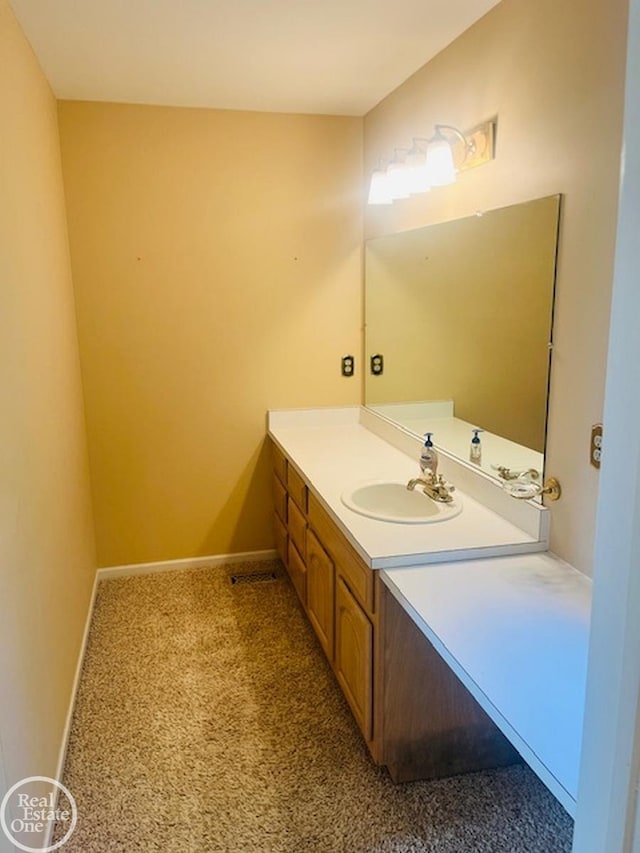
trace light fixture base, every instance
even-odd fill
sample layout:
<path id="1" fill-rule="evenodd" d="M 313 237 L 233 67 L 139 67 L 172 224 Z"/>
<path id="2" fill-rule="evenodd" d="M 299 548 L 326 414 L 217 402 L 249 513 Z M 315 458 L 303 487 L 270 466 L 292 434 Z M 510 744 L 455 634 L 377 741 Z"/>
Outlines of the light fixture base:
<path id="1" fill-rule="evenodd" d="M 458 172 L 465 171 L 487 163 L 495 157 L 495 139 L 496 119 L 491 119 L 475 126 L 463 133 L 468 144 L 463 144 L 461 140 L 451 140 L 455 168 Z"/>

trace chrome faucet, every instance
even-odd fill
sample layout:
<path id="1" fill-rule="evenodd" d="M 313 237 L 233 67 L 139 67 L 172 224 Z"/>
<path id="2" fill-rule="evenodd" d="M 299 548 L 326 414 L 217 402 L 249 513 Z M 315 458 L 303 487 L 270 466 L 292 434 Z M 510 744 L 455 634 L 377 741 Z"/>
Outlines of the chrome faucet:
<path id="1" fill-rule="evenodd" d="M 446 483 L 442 475 L 436 475 L 428 468 L 423 469 L 423 476 L 409 480 L 406 488 L 413 491 L 418 484 L 422 485 L 424 494 L 438 502 L 453 502 L 452 492 L 456 489 L 453 485 Z"/>

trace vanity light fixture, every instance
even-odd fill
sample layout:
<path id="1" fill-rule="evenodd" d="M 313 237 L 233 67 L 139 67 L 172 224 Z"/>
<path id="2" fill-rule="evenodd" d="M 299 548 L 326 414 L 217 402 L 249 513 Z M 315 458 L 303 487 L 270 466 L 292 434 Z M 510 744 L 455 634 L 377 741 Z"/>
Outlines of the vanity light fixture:
<path id="1" fill-rule="evenodd" d="M 496 119 L 492 119 L 476 126 L 465 133 L 450 125 L 437 124 L 432 138 L 414 137 L 411 149 L 396 149 L 394 158 L 386 169 L 378 168 L 372 173 L 368 204 L 388 204 L 392 201 L 428 191 L 432 187 L 444 186 L 457 181 L 457 173 L 485 163 L 494 158 L 494 147 Z"/>

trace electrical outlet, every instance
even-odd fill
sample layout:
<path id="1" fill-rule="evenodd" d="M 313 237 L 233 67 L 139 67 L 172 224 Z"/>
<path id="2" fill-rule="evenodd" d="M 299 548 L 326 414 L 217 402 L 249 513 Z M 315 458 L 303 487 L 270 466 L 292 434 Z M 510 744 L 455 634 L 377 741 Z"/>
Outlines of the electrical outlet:
<path id="1" fill-rule="evenodd" d="M 384 359 L 382 354 L 373 354 L 370 359 L 370 369 L 372 374 L 377 376 L 382 375 L 384 368 Z"/>
<path id="2" fill-rule="evenodd" d="M 342 376 L 349 377 L 353 376 L 355 371 L 355 361 L 354 356 L 350 355 L 346 355 L 342 357 L 341 364 L 341 370 Z"/>
<path id="3" fill-rule="evenodd" d="M 603 425 L 601 423 L 592 425 L 591 431 L 590 452 L 590 462 L 595 468 L 599 469 L 601 465 L 602 454 L 603 450 Z"/>

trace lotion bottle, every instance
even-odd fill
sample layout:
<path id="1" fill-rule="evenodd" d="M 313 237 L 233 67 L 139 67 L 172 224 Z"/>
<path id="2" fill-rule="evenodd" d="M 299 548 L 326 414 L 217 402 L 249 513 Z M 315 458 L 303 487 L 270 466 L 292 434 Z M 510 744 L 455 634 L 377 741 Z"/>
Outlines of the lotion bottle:
<path id="1" fill-rule="evenodd" d="M 426 440 L 420 458 L 420 466 L 423 473 L 429 468 L 435 478 L 438 464 L 438 456 L 431 440 L 433 433 L 427 432 L 425 434 Z"/>
<path id="2" fill-rule="evenodd" d="M 482 447 L 479 435 L 484 430 L 475 427 L 472 431 L 473 435 L 471 440 L 470 449 L 470 461 L 477 465 L 481 465 L 482 453 Z"/>

